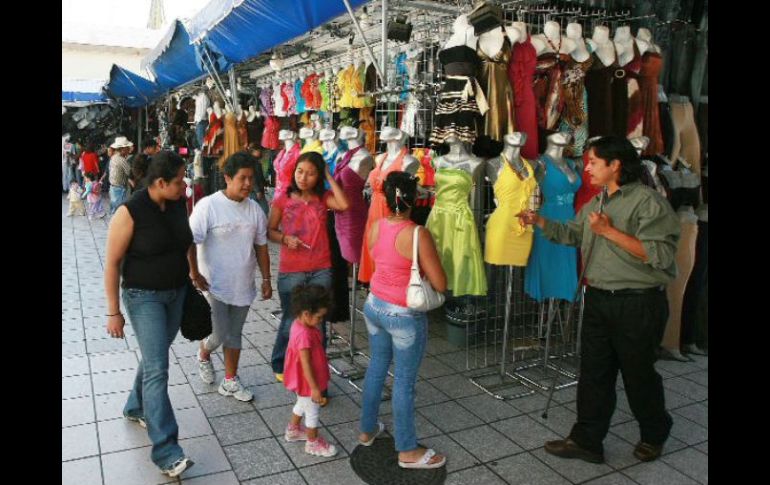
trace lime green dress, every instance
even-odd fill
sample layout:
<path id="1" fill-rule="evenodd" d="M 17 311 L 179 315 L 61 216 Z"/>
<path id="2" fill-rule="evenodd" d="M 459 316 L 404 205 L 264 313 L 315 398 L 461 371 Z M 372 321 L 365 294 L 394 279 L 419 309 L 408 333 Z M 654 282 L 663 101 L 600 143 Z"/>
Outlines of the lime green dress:
<path id="1" fill-rule="evenodd" d="M 454 296 L 471 295 L 486 295 L 487 285 L 485 274 L 483 256 L 479 237 L 474 218 L 469 205 L 469 195 L 473 185 L 471 176 L 464 170 L 449 168 L 441 168 L 434 174 L 437 190 L 435 203 L 427 220 L 426 227 L 433 236 L 442 265 L 448 279 L 448 289 L 452 291 Z"/>

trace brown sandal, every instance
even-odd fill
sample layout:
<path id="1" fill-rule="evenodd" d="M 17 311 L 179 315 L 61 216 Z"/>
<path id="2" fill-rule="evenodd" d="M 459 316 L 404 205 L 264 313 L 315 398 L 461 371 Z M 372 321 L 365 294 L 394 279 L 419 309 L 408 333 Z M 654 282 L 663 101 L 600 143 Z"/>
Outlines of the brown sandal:
<path id="1" fill-rule="evenodd" d="M 656 459 L 661 456 L 662 452 L 663 445 L 654 445 L 647 443 L 639 442 L 636 446 L 634 450 L 634 456 L 641 461 L 646 462 L 652 461 Z"/>

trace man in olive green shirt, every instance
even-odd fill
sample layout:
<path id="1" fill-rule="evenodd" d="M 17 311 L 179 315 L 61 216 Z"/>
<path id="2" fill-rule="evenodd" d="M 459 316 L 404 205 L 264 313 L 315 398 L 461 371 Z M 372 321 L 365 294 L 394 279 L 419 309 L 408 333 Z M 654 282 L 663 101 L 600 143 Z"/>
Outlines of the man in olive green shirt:
<path id="1" fill-rule="evenodd" d="M 617 371 L 621 370 L 630 406 L 640 426 L 641 438 L 633 453 L 639 460 L 650 461 L 659 457 L 672 425 L 672 419 L 665 408 L 662 379 L 653 366 L 668 316 L 668 305 L 664 286 L 676 276 L 675 257 L 680 230 L 680 223 L 668 201 L 654 190 L 640 183 L 643 166 L 634 148 L 627 139 L 619 137 L 604 137 L 590 143 L 587 169 L 593 186 L 607 186 L 607 197 L 600 212 L 601 196 L 597 196 L 583 207 L 574 221 L 563 223 L 548 221 L 530 210 L 518 214 L 523 224 L 535 224 L 542 229 L 545 237 L 557 243 L 581 247 L 587 285 L 581 336 L 581 365 L 577 396 L 578 418 L 567 439 L 546 442 L 546 452 L 565 458 L 577 458 L 594 463 L 602 463 L 604 459 L 602 443 L 609 429 L 610 420 L 615 408 Z"/>

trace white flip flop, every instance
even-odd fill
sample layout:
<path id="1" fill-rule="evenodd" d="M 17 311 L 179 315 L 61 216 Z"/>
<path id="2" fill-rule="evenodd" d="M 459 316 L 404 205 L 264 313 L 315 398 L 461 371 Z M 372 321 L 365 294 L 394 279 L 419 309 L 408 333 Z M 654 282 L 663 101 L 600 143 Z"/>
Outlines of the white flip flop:
<path id="1" fill-rule="evenodd" d="M 433 449 L 427 449 L 425 453 L 419 461 L 415 462 L 403 462 L 399 460 L 398 464 L 401 468 L 410 469 L 434 469 L 442 467 L 446 464 L 446 457 L 443 457 L 442 460 L 436 463 L 429 463 L 436 453 Z"/>
<path id="2" fill-rule="evenodd" d="M 384 423 L 380 422 L 378 422 L 378 429 L 375 433 L 370 439 L 369 441 L 363 442 L 359 440 L 359 444 L 363 446 L 368 447 L 372 445 L 377 437 L 384 431 L 385 431 L 386 427 Z"/>

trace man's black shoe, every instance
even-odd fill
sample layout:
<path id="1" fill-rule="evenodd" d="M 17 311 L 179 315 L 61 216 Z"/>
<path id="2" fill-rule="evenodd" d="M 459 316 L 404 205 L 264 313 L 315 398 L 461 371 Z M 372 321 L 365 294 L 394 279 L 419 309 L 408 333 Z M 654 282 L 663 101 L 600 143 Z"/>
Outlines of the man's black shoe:
<path id="1" fill-rule="evenodd" d="M 661 456 L 663 445 L 652 445 L 648 443 L 639 442 L 636 446 L 633 453 L 635 457 L 641 461 L 646 462 L 652 461 L 656 459 Z"/>
<path id="2" fill-rule="evenodd" d="M 564 440 L 547 441 L 545 445 L 545 451 L 556 456 L 570 459 L 575 458 L 592 463 L 604 463 L 604 458 L 603 454 L 590 451 L 581 447 L 571 439 L 568 438 Z"/>

